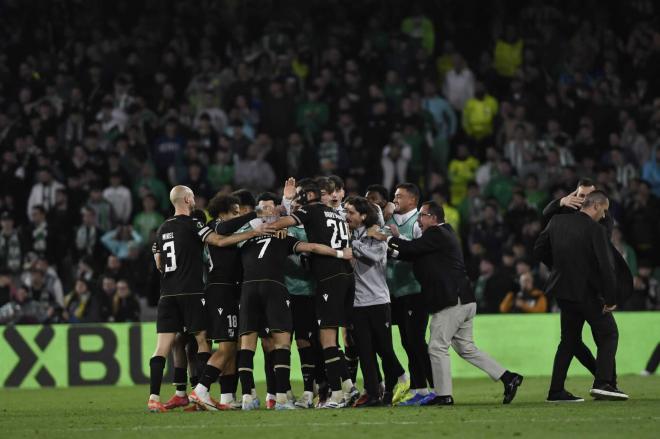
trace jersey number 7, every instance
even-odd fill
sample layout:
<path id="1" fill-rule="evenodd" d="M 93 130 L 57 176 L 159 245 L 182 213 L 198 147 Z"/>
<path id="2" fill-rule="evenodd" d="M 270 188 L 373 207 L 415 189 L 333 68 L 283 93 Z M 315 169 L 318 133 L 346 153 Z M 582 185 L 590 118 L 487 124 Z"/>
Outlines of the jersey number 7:
<path id="1" fill-rule="evenodd" d="M 266 238 L 257 241 L 257 244 L 263 244 L 263 245 L 258 256 L 258 260 L 259 259 L 263 258 L 264 255 L 268 246 L 270 243 L 272 238 Z"/>

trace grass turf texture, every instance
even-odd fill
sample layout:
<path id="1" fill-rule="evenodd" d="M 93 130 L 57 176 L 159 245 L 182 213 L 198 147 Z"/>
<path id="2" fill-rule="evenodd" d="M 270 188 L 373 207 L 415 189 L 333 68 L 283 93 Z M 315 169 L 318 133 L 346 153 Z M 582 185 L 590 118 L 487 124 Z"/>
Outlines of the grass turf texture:
<path id="1" fill-rule="evenodd" d="M 311 438 L 349 438 L 478 437 L 610 437 L 643 438 L 660 437 L 660 377 L 622 376 L 619 386 L 631 395 L 631 400 L 624 402 L 592 401 L 588 394 L 591 381 L 583 377 L 570 377 L 566 389 L 586 398 L 584 403 L 570 404 L 551 404 L 544 402 L 549 378 L 527 377 L 511 406 L 501 406 L 502 386 L 487 379 L 455 379 L 455 397 L 457 405 L 452 407 L 348 409 L 338 410 L 303 410 L 284 412 L 252 411 L 184 413 L 179 409 L 170 413 L 154 414 L 145 412 L 148 390 L 146 386 L 122 387 L 97 387 L 32 390 L 0 390 L 0 430 L 5 438 L 39 437 L 48 438 L 101 438 L 110 437 L 133 438 L 162 437 L 216 437 L 221 434 L 237 437 Z M 163 401 L 171 397 L 172 387 L 163 385 Z M 263 398 L 264 388 L 259 384 L 259 395 Z M 301 390 L 296 382 L 297 394 Z M 214 395 L 219 390 L 215 384 Z"/>

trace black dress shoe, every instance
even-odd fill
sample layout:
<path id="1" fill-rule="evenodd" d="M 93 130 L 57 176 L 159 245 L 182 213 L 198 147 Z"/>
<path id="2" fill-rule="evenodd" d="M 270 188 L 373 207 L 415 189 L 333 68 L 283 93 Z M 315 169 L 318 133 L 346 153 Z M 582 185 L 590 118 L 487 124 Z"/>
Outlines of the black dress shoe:
<path id="1" fill-rule="evenodd" d="M 609 384 L 603 384 L 598 386 L 594 385 L 590 392 L 591 396 L 598 400 L 623 401 L 628 400 L 629 396 L 617 388 Z"/>
<path id="2" fill-rule="evenodd" d="M 382 407 L 383 403 L 380 398 L 374 397 L 367 394 L 363 394 L 352 407 L 359 408 L 378 407 Z"/>
<path id="3" fill-rule="evenodd" d="M 522 384 L 524 378 L 522 375 L 515 373 L 511 373 L 507 380 L 504 384 L 504 393 L 503 404 L 509 404 L 515 398 L 517 391 L 518 387 Z"/>
<path id="4" fill-rule="evenodd" d="M 448 396 L 437 396 L 426 404 L 424 405 L 428 406 L 435 405 L 439 406 L 443 406 L 454 405 L 454 401 L 452 396 L 450 395 Z"/>
<path id="5" fill-rule="evenodd" d="M 576 396 L 565 390 L 561 390 L 563 391 L 549 393 L 546 401 L 553 403 L 567 403 L 584 402 L 583 398 Z"/>

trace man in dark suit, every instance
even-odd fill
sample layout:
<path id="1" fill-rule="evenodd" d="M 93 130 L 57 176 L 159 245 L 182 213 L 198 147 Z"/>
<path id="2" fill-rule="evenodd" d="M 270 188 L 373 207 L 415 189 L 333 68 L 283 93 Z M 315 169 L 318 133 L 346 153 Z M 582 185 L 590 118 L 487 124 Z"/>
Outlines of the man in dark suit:
<path id="1" fill-rule="evenodd" d="M 387 240 L 393 256 L 413 262 L 413 271 L 420 284 L 426 307 L 431 316 L 431 333 L 429 347 L 436 397 L 427 401 L 425 405 L 453 405 L 450 358 L 448 350 L 450 345 L 464 359 L 485 372 L 494 380 L 501 380 L 504 385 L 504 405 L 511 402 L 523 380 L 521 375 L 507 371 L 488 355 L 477 348 L 473 341 L 473 320 L 476 313 L 476 302 L 464 264 L 463 256 L 458 238 L 450 225 L 446 223 L 443 207 L 434 202 L 424 202 L 420 210 L 418 220 L 423 235 L 417 239 L 409 240 L 385 236 L 375 228 L 369 229 L 368 235 L 380 240 Z"/>
<path id="2" fill-rule="evenodd" d="M 543 211 L 543 224 L 545 228 L 554 215 L 561 214 L 575 213 L 579 212 L 582 204 L 586 196 L 596 190 L 595 184 L 591 179 L 585 178 L 579 180 L 577 187 L 575 191 L 562 198 L 554 200 L 547 205 Z M 624 304 L 632 294 L 633 290 L 633 278 L 628 265 L 621 255 L 613 246 L 610 241 L 609 246 L 613 257 L 616 275 L 618 303 Z M 595 377 L 596 371 L 596 362 L 595 358 L 589 349 L 580 338 L 576 346 L 574 355 L 582 365 L 590 371 Z M 608 239 L 611 238 L 614 222 L 609 212 L 605 212 L 605 216 L 597 222 L 606 230 Z M 616 366 L 614 372 L 613 384 L 616 388 Z"/>
<path id="3" fill-rule="evenodd" d="M 606 230 L 598 224 L 609 208 L 609 200 L 602 191 L 593 191 L 585 197 L 578 214 L 560 215 L 553 217 L 536 242 L 533 255 L 552 269 L 546 288 L 547 296 L 555 296 L 561 311 L 561 339 L 554 361 L 552 379 L 547 401 L 552 402 L 579 402 L 584 400 L 564 390 L 566 375 L 577 346 L 581 343 L 581 335 L 585 320 L 589 323 L 598 349 L 594 385 L 590 392 L 597 399 L 625 400 L 629 397 L 614 386 L 614 362 L 618 341 L 618 330 L 612 312 L 616 307 L 617 299 L 613 257 L 610 250 Z"/>

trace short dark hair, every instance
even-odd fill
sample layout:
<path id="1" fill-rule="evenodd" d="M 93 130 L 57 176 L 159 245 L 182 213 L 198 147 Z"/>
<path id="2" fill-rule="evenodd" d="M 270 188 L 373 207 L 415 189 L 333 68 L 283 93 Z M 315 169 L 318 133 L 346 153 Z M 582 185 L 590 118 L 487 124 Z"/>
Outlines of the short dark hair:
<path id="1" fill-rule="evenodd" d="M 330 193 L 334 192 L 334 191 L 336 187 L 334 181 L 327 177 L 318 177 L 314 180 L 318 186 L 320 190 L 324 191 L 329 194 Z"/>
<path id="2" fill-rule="evenodd" d="M 423 203 L 422 202 L 422 206 L 428 206 L 428 213 L 429 213 L 436 217 L 437 221 L 441 223 L 445 221 L 445 215 L 443 207 L 434 201 L 428 201 Z"/>
<path id="3" fill-rule="evenodd" d="M 367 193 L 370 192 L 374 192 L 378 193 L 382 196 L 384 200 L 389 201 L 389 193 L 386 187 L 385 186 L 378 184 L 371 184 L 373 185 L 369 185 L 366 189 Z"/>
<path id="4" fill-rule="evenodd" d="M 279 205 L 281 202 L 280 197 L 278 197 L 275 193 L 271 192 L 264 192 L 260 194 L 259 194 L 257 198 L 257 203 L 261 201 L 273 201 L 275 205 Z"/>
<path id="5" fill-rule="evenodd" d="M 396 189 L 403 189 L 410 193 L 415 198 L 419 201 L 420 199 L 420 193 L 419 189 L 416 185 L 412 183 L 407 182 L 405 183 L 397 184 Z"/>
<path id="6" fill-rule="evenodd" d="M 366 215 L 366 216 L 363 222 L 365 227 L 370 227 L 378 223 L 379 217 L 378 213 L 374 205 L 365 198 L 360 196 L 353 196 L 346 199 L 345 205 L 349 204 L 354 207 L 357 212 L 362 215 Z"/>
<path id="7" fill-rule="evenodd" d="M 591 205 L 603 204 L 608 201 L 607 194 L 603 191 L 599 190 L 595 190 L 586 196 L 582 205 L 582 209 L 584 209 L 593 206 Z"/>
<path id="8" fill-rule="evenodd" d="M 589 178 L 581 178 L 578 182 L 577 188 L 578 187 L 595 187 L 595 184 L 593 180 Z"/>
<path id="9" fill-rule="evenodd" d="M 345 185 L 344 180 L 340 177 L 336 175 L 331 175 L 327 177 L 333 182 L 335 186 L 335 190 L 342 189 L 344 189 Z"/>
<path id="10" fill-rule="evenodd" d="M 296 185 L 300 188 L 299 194 L 301 199 L 298 201 L 302 204 L 306 204 L 307 202 L 320 201 L 321 195 L 321 189 L 317 181 L 309 178 L 301 179 Z M 309 200 L 306 194 L 310 192 L 315 193 L 315 200 Z"/>
<path id="11" fill-rule="evenodd" d="M 246 189 L 239 189 L 239 190 L 232 192 L 231 195 L 237 197 L 240 203 L 238 204 L 241 206 L 248 206 L 254 209 L 256 206 L 256 201 L 252 193 Z"/>
<path id="12" fill-rule="evenodd" d="M 212 218 L 217 218 L 219 214 L 225 214 L 230 212 L 231 206 L 235 204 L 240 206 L 240 201 L 238 197 L 231 195 L 225 195 L 217 194 L 210 200 L 208 204 L 207 209 Z"/>

